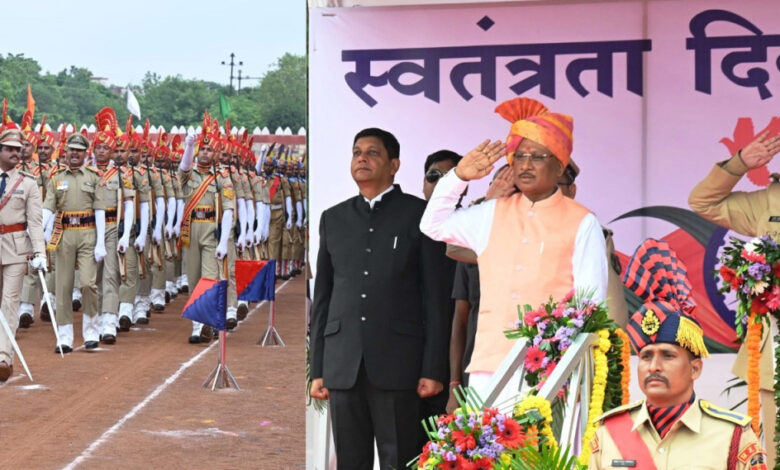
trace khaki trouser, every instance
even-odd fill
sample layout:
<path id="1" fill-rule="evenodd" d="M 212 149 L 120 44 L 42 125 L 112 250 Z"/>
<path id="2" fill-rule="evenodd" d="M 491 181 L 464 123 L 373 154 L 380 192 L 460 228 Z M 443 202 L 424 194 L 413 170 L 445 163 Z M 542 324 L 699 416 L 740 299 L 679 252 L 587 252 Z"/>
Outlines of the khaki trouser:
<path id="1" fill-rule="evenodd" d="M 268 259 L 277 259 L 277 266 L 281 265 L 282 255 L 282 241 L 284 228 L 286 223 L 283 209 L 271 210 L 271 216 L 269 224 L 269 237 L 267 243 L 269 251 L 268 254 Z"/>
<path id="2" fill-rule="evenodd" d="M 161 244 L 159 252 L 162 264 L 161 268 L 154 263 L 152 271 L 151 289 L 165 290 L 166 272 L 166 263 L 164 249 L 164 245 Z M 149 250 L 151 251 L 152 249 L 157 250 L 158 246 L 150 243 Z"/>
<path id="3" fill-rule="evenodd" d="M 136 293 L 138 280 L 140 275 L 139 270 L 138 254 L 134 248 L 135 234 L 132 230 L 125 255 L 126 275 L 126 279 L 121 281 L 119 289 L 119 302 L 124 303 L 133 304 Z M 140 221 L 136 219 L 135 223 L 140 225 Z"/>
<path id="4" fill-rule="evenodd" d="M 77 262 L 79 267 L 78 275 L 80 287 L 82 294 L 82 310 L 84 315 L 92 317 L 98 313 L 98 304 L 96 280 L 97 263 L 94 258 L 94 250 L 96 243 L 96 228 L 86 229 L 65 229 L 56 251 L 56 263 L 59 268 L 56 273 L 56 318 L 59 325 L 73 324 L 72 295 L 75 277 L 74 268 Z"/>
<path id="5" fill-rule="evenodd" d="M 2 290 L 2 298 L 0 301 L 0 309 L 11 331 L 11 333 L 15 335 L 19 323 L 18 316 L 18 312 L 20 301 L 20 295 L 27 265 L 26 263 L 14 263 L 16 264 L 0 265 L 0 290 Z M 10 341 L 5 332 L 4 329 L 0 328 L 0 362 L 5 362 L 10 365 L 13 364 L 13 348 Z"/>
<path id="6" fill-rule="evenodd" d="M 229 278 L 227 293 L 227 307 L 237 307 L 237 294 L 235 276 L 235 262 L 237 258 L 235 238 L 235 233 L 232 229 L 228 240 L 227 249 L 228 271 L 228 280 Z M 224 277 L 224 273 L 220 273 L 220 280 Z"/>
<path id="7" fill-rule="evenodd" d="M 303 226 L 299 227 L 294 225 L 293 229 L 295 240 L 293 248 L 293 259 L 298 260 L 302 260 L 304 256 L 304 248 L 305 232 Z"/>
<path id="8" fill-rule="evenodd" d="M 284 229 L 282 235 L 283 240 L 282 243 L 282 249 L 281 260 L 290 260 L 294 259 L 294 232 L 296 229 L 294 223 L 291 229 Z"/>
<path id="9" fill-rule="evenodd" d="M 38 274 L 31 270 L 27 275 L 24 276 L 23 283 L 21 290 L 21 302 L 22 302 L 34 305 L 41 299 L 42 291 Z M 54 271 L 55 267 L 54 256 L 50 256 L 51 264 L 49 272 L 45 273 L 45 277 L 47 288 L 50 293 L 54 294 L 55 282 L 55 278 Z"/>
<path id="10" fill-rule="evenodd" d="M 213 234 L 216 227 L 215 222 L 203 222 L 193 220 L 190 231 L 190 245 L 183 248 L 184 269 L 186 270 L 190 292 L 192 292 L 198 281 L 202 277 L 214 279 L 219 279 L 220 277 L 218 260 L 214 256 L 218 242 Z"/>
<path id="11" fill-rule="evenodd" d="M 100 307 L 99 313 L 110 313 L 114 314 L 118 313 L 120 280 L 118 254 L 117 250 L 118 238 L 117 223 L 107 223 L 105 230 L 105 240 L 106 256 L 102 262 L 98 263 L 97 272 L 98 300 Z"/>

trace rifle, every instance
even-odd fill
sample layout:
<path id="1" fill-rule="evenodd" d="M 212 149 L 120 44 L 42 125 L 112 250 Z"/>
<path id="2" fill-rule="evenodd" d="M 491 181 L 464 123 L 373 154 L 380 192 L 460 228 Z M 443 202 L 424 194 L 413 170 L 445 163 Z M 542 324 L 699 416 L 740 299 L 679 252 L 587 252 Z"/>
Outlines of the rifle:
<path id="1" fill-rule="evenodd" d="M 147 177 L 150 188 L 150 224 L 153 233 L 156 223 L 156 217 L 160 215 L 157 214 L 155 209 L 156 201 L 156 196 L 154 191 L 152 175 L 151 177 L 152 168 L 149 163 L 149 154 L 146 153 L 145 158 L 146 162 L 145 163 L 147 171 Z M 151 241 L 152 246 L 150 249 L 147 260 L 150 265 L 157 264 L 159 272 L 163 270 L 162 257 L 162 247 L 154 241 L 153 235 Z"/>
<path id="2" fill-rule="evenodd" d="M 123 212 L 123 207 L 124 203 L 123 196 L 123 178 L 120 152 L 117 152 L 115 162 L 118 172 L 119 180 L 120 184 L 117 190 L 117 240 L 121 239 L 124 233 Z M 119 272 L 122 281 L 126 281 L 127 273 L 125 253 L 118 251 Z"/>
<path id="3" fill-rule="evenodd" d="M 146 275 L 146 262 L 145 262 L 143 250 L 141 252 L 137 253 L 139 273 L 139 279 L 145 279 Z M 129 164 L 132 170 L 133 174 L 133 178 L 132 178 L 134 194 L 137 196 L 137 190 L 137 186 L 135 178 L 135 163 L 133 160 L 129 160 Z M 140 225 L 134 225 L 134 230 L 136 237 L 140 236 Z M 140 215 L 140 209 L 137 197 L 135 199 L 136 205 L 136 211 Z"/>

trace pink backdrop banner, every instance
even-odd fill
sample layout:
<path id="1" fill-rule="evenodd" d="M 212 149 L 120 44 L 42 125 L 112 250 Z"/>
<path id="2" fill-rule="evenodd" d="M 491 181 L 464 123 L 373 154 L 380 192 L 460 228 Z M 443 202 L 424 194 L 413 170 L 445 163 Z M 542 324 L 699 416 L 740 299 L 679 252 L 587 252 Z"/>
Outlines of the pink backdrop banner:
<path id="1" fill-rule="evenodd" d="M 671 0 L 548 4 L 482 4 L 381 8 L 310 9 L 310 193 L 312 262 L 316 261 L 318 216 L 327 208 L 358 193 L 349 173 L 352 139 L 364 127 L 381 127 L 394 133 L 401 143 L 401 169 L 396 180 L 404 191 L 421 196 L 424 157 L 444 148 L 464 154 L 485 139 L 505 139 L 510 124 L 493 112 L 497 104 L 519 95 L 538 99 L 551 110 L 574 116 L 574 159 L 581 169 L 576 199 L 592 209 L 603 225 L 613 230 L 617 249 L 628 257 L 645 237 L 666 238 L 688 266 L 708 336 L 722 345 L 731 342 L 730 320 L 734 318 L 723 299 L 714 292 L 710 274 L 725 233 L 705 224 L 688 212 L 687 200 L 690 190 L 717 162 L 725 159 L 780 113 L 780 8 L 767 8 L 767 1 L 675 1 Z M 764 168 L 741 181 L 737 189 L 754 190 L 768 185 L 771 168 Z M 469 198 L 482 196 L 488 179 L 470 185 Z"/>

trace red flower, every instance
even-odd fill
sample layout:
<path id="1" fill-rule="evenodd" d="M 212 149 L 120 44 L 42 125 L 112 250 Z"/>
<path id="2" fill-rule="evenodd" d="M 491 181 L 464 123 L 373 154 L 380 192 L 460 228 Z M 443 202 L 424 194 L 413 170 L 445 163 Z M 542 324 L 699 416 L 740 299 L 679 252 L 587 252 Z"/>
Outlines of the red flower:
<path id="1" fill-rule="evenodd" d="M 765 304 L 767 308 L 773 311 L 777 311 L 780 307 L 780 286 L 775 285 L 767 299 L 766 304 Z"/>
<path id="2" fill-rule="evenodd" d="M 535 346 L 529 348 L 525 358 L 524 365 L 527 371 L 532 373 L 538 371 L 541 367 L 542 360 L 546 357 L 546 353 Z"/>
<path id="3" fill-rule="evenodd" d="M 430 447 L 432 443 L 433 442 L 429 441 L 424 445 L 422 453 L 420 454 L 418 462 L 423 463 L 424 463 L 428 460 L 430 452 Z"/>
<path id="4" fill-rule="evenodd" d="M 524 314 L 523 323 L 527 326 L 535 326 L 539 320 L 542 316 L 538 311 L 534 310 L 530 310 Z"/>
<path id="5" fill-rule="evenodd" d="M 568 302 L 572 299 L 575 293 L 575 292 L 574 288 L 567 293 L 561 301 L 562 304 L 564 304 Z"/>
<path id="6" fill-rule="evenodd" d="M 442 469 L 453 470 L 473 470 L 473 464 L 468 460 L 461 455 L 457 455 L 456 460 L 452 461 L 445 461 L 439 464 L 438 468 Z"/>
<path id="7" fill-rule="evenodd" d="M 752 262 L 757 263 L 766 264 L 766 260 L 765 255 L 753 252 L 747 252 L 744 248 L 741 252 L 741 256 L 745 259 Z"/>
<path id="8" fill-rule="evenodd" d="M 512 419 L 507 418 L 504 422 L 504 427 L 503 431 L 497 431 L 498 436 L 497 441 L 507 448 L 518 448 L 525 438 L 525 436 L 520 425 Z"/>
<path id="9" fill-rule="evenodd" d="M 751 314 L 763 315 L 769 312 L 769 310 L 765 304 L 760 298 L 753 298 L 751 302 L 750 311 Z"/>
<path id="10" fill-rule="evenodd" d="M 552 361 L 550 361 L 545 368 L 541 375 L 545 377 L 549 377 L 551 375 L 557 364 L 556 362 Z"/>
<path id="11" fill-rule="evenodd" d="M 473 435 L 469 433 L 468 434 L 461 430 L 457 430 L 452 432 L 452 438 L 456 446 L 459 446 L 462 452 L 473 449 L 477 446 Z"/>
<path id="12" fill-rule="evenodd" d="M 566 308 L 566 304 L 560 304 L 559 306 L 554 309 L 551 313 L 552 316 L 556 318 L 561 318 Z"/>
<path id="13" fill-rule="evenodd" d="M 742 285 L 744 281 L 744 278 L 740 276 L 735 276 L 731 281 L 731 289 L 735 291 L 739 289 Z"/>
<path id="14" fill-rule="evenodd" d="M 483 457 L 473 462 L 472 466 L 473 470 L 492 470 L 494 466 L 494 460 L 488 457 Z"/>
<path id="15" fill-rule="evenodd" d="M 736 277 L 736 271 L 731 268 L 727 266 L 723 265 L 720 269 L 720 274 L 724 281 L 731 284 L 732 280 Z"/>
<path id="16" fill-rule="evenodd" d="M 455 419 L 453 418 L 455 418 L 453 414 L 447 414 L 445 415 L 441 415 L 437 420 L 437 424 L 441 426 L 446 425 L 447 425 Z"/>
<path id="17" fill-rule="evenodd" d="M 776 262 L 774 265 L 773 269 L 773 273 L 775 277 L 780 277 L 780 262 Z"/>
<path id="18" fill-rule="evenodd" d="M 482 424 L 486 426 L 490 424 L 492 418 L 498 414 L 498 410 L 495 408 L 487 408 L 483 410 L 483 413 Z"/>

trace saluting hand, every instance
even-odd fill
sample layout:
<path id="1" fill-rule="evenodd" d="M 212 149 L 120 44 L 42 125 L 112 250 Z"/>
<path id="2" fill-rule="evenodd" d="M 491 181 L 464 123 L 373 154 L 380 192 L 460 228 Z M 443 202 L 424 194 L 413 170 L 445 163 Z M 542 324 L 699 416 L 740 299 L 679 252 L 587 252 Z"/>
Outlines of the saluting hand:
<path id="1" fill-rule="evenodd" d="M 740 152 L 740 156 L 747 167 L 751 170 L 765 165 L 771 161 L 774 156 L 780 151 L 780 134 L 769 138 L 769 130 L 758 136 L 751 142 L 744 147 Z"/>
<path id="2" fill-rule="evenodd" d="M 455 169 L 456 175 L 462 180 L 466 181 L 479 179 L 491 173 L 494 168 L 494 163 L 506 154 L 506 145 L 501 141 L 496 141 L 492 143 L 487 139 L 472 150 L 462 158 Z"/>

